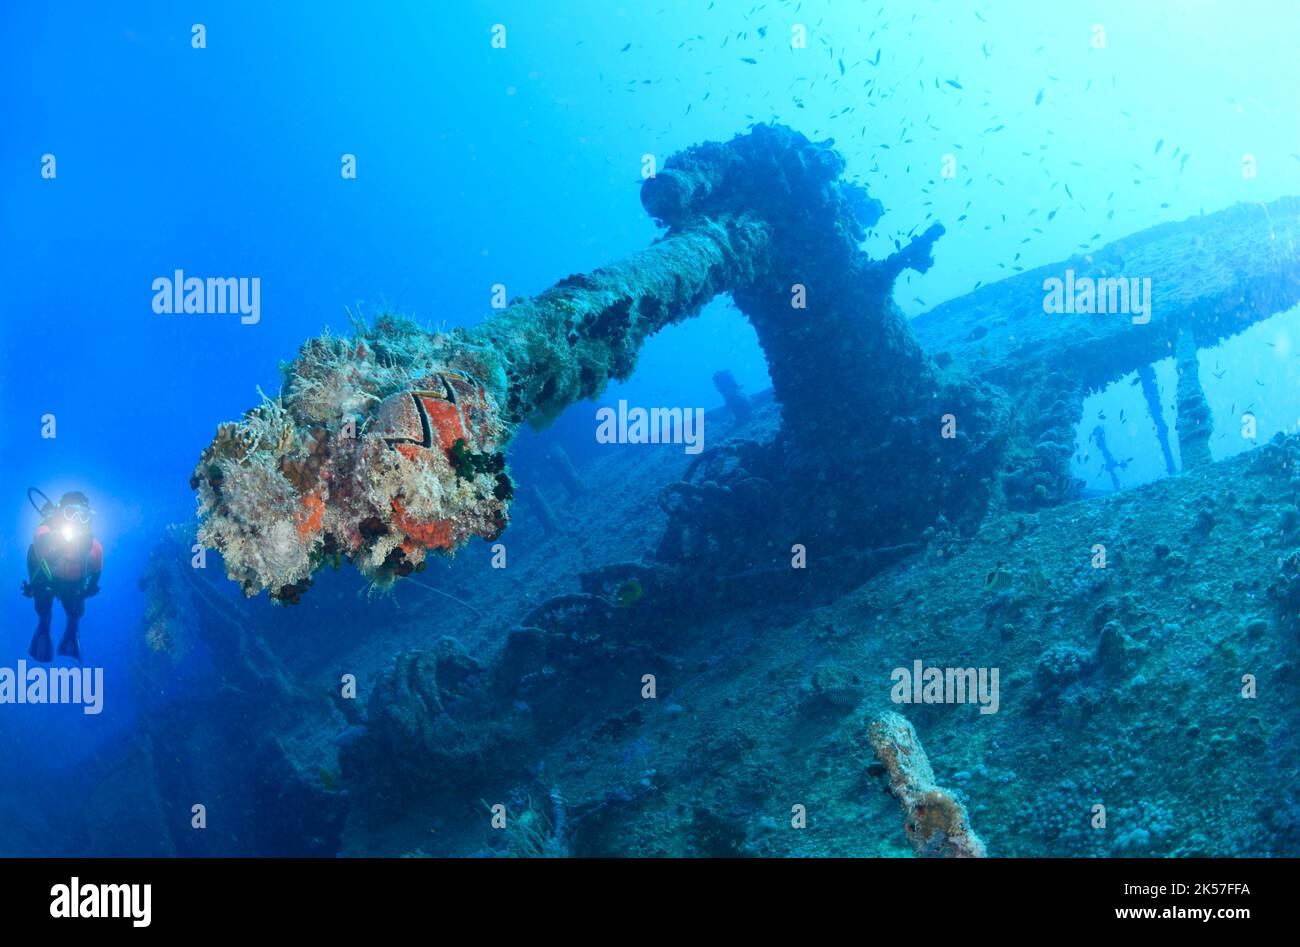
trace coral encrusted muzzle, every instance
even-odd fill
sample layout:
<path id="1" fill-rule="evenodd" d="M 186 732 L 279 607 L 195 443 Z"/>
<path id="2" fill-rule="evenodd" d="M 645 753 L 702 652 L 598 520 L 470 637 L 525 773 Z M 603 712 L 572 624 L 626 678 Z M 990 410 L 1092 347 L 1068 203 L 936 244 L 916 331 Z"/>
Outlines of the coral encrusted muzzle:
<path id="1" fill-rule="evenodd" d="M 308 342 L 285 372 L 288 378 L 280 396 L 249 411 L 241 421 L 222 425 L 192 475 L 191 484 L 199 492 L 200 543 L 221 550 L 228 573 L 250 596 L 268 588 L 279 601 L 295 603 L 318 567 L 347 558 L 379 586 L 423 568 L 427 551 L 452 552 L 472 537 L 495 538 L 505 528 L 513 490 L 502 449 L 512 433 L 500 418 L 490 381 L 499 379 L 490 359 L 403 320 L 386 317 L 348 339 L 326 335 Z"/>

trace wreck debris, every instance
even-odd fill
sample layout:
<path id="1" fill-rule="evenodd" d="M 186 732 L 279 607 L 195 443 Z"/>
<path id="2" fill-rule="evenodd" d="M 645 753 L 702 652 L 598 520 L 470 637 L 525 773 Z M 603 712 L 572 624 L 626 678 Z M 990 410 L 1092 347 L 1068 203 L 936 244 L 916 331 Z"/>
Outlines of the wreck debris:
<path id="1" fill-rule="evenodd" d="M 454 639 L 443 637 L 430 650 L 397 654 L 391 667 L 381 674 L 367 702 L 367 727 L 364 734 L 340 749 L 339 758 L 344 783 L 394 807 L 410 806 L 434 793 L 481 786 L 488 774 L 511 771 L 522 745 L 520 737 L 494 719 L 492 697 L 486 682 L 486 669 Z"/>
<path id="2" fill-rule="evenodd" d="M 165 656 L 172 664 L 177 664 L 203 643 L 197 623 L 187 619 L 196 613 L 196 603 L 188 574 L 194 571 L 186 567 L 185 553 L 193 542 L 193 528 L 173 524 L 164 529 L 162 538 L 150 552 L 145 574 L 138 583 L 145 596 L 143 623 L 143 638 L 150 654 Z"/>
<path id="3" fill-rule="evenodd" d="M 1186 327 L 1178 331 L 1175 347 L 1178 374 L 1177 393 L 1177 430 L 1182 467 L 1186 470 L 1211 463 L 1210 439 L 1212 432 L 1212 417 L 1200 379 L 1196 343 L 1192 328 Z"/>
<path id="4" fill-rule="evenodd" d="M 742 425 L 748 422 L 753 413 L 753 407 L 748 396 L 730 370 L 720 370 L 712 376 L 713 383 L 717 391 L 722 395 L 725 404 L 732 414 L 738 424 Z"/>
<path id="5" fill-rule="evenodd" d="M 146 572 L 140 584 L 146 595 L 142 635 L 151 658 L 150 673 L 162 673 L 164 667 L 175 667 L 196 651 L 201 650 L 229 689 L 256 691 L 289 705 L 298 704 L 306 697 L 285 665 L 257 632 L 249 628 L 236 602 L 222 596 L 218 587 L 207 580 L 204 571 L 189 566 L 189 551 L 194 539 L 191 525 L 169 525 L 150 553 Z"/>
<path id="6" fill-rule="evenodd" d="M 931 765 L 911 723 L 898 713 L 889 711 L 872 720 L 868 727 L 868 739 L 888 777 L 890 791 L 897 798 L 905 813 L 905 831 L 918 856 L 928 857 L 980 858 L 986 855 L 984 844 L 972 830 L 965 807 L 948 791 L 937 786 Z"/>
<path id="7" fill-rule="evenodd" d="M 1153 365 L 1149 363 L 1140 366 L 1137 370 L 1143 396 L 1154 425 L 1167 475 L 1174 475 L 1177 471 L 1171 448 L 1170 434 L 1161 403 L 1158 386 Z"/>
<path id="8" fill-rule="evenodd" d="M 551 445 L 547 452 L 547 456 L 551 463 L 553 470 L 571 498 L 583 495 L 586 491 L 586 485 L 581 478 L 564 448 L 560 444 L 556 443 Z"/>
<path id="9" fill-rule="evenodd" d="M 529 484 L 521 490 L 521 497 L 525 500 L 528 509 L 532 510 L 534 515 L 547 535 L 554 535 L 562 532 L 557 519 L 549 502 L 539 488 L 534 484 Z"/>
<path id="10" fill-rule="evenodd" d="M 1103 458 L 1103 468 L 1109 477 L 1113 490 L 1117 491 L 1121 489 L 1120 481 L 1118 475 L 1119 466 L 1107 443 L 1104 426 L 1096 425 L 1093 429 L 1090 436 Z"/>
<path id="11" fill-rule="evenodd" d="M 599 622 L 607 622 L 612 618 L 614 605 L 597 595 L 585 593 L 563 593 L 552 597 L 541 603 L 526 616 L 522 623 L 525 627 L 535 627 L 550 630 L 584 624 L 590 627 L 599 627 Z"/>

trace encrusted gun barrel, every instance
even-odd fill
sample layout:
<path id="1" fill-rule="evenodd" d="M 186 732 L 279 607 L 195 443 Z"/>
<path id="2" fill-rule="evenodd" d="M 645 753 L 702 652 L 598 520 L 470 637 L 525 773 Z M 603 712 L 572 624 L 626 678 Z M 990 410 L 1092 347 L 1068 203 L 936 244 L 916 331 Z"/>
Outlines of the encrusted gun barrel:
<path id="1" fill-rule="evenodd" d="M 279 601 L 294 602 L 324 563 L 347 557 L 365 574 L 381 582 L 420 568 L 427 550 L 451 551 L 474 535 L 492 537 L 505 528 L 513 490 L 502 450 L 513 430 L 500 411 L 501 371 L 491 352 L 464 345 L 400 319 L 383 318 L 348 339 L 327 335 L 308 341 L 289 367 L 281 394 L 248 412 L 241 421 L 221 426 L 190 480 L 199 493 L 200 542 L 222 551 L 228 573 L 250 595 L 268 588 Z"/>
<path id="2" fill-rule="evenodd" d="M 475 535 L 492 540 L 506 527 L 514 489 L 502 452 L 522 421 L 544 426 L 570 404 L 599 394 L 610 379 L 630 376 L 641 346 L 650 334 L 695 312 L 714 296 L 750 277 L 767 241 L 765 225 L 753 220 L 707 220 L 611 267 L 568 278 L 536 299 L 520 301 L 480 326 L 437 335 L 401 318 L 384 317 L 346 339 L 326 334 L 308 342 L 287 369 L 284 390 L 233 424 L 222 425 L 190 479 L 199 493 L 200 541 L 222 552 L 228 573 L 250 596 L 268 588 L 277 600 L 295 603 L 318 567 L 345 557 L 380 585 L 422 568 L 428 551 L 452 552 Z"/>
<path id="3" fill-rule="evenodd" d="M 566 278 L 536 298 L 515 301 L 503 312 L 477 327 L 452 332 L 453 337 L 473 347 L 493 351 L 504 371 L 503 405 L 510 422 L 545 426 L 570 404 L 599 395 L 610 378 L 629 378 L 645 340 L 660 329 L 694 315 L 715 296 L 746 284 L 764 264 L 770 227 L 755 216 L 725 215 L 693 220 L 690 225 L 618 263 Z"/>
<path id="4" fill-rule="evenodd" d="M 493 539 L 506 527 L 514 489 L 503 451 L 522 422 L 545 426 L 570 404 L 600 395 L 610 379 L 628 378 L 648 336 L 694 314 L 720 293 L 731 293 L 758 328 L 789 428 L 808 451 L 825 452 L 829 466 L 857 467 L 857 459 L 835 461 L 836 436 L 849 431 L 848 446 L 870 439 L 885 449 L 892 437 L 880 426 L 933 411 L 938 375 L 887 296 L 902 267 L 926 268 L 937 226 L 886 261 L 871 261 L 858 246 L 882 210 L 859 186 L 839 180 L 845 164 L 829 143 L 813 143 L 786 128 L 761 126 L 724 144 L 707 143 L 668 160 L 663 174 L 644 183 L 643 202 L 670 230 L 652 246 L 612 265 L 566 278 L 536 298 L 518 300 L 480 325 L 440 334 L 389 315 L 345 338 L 327 334 L 307 342 L 287 369 L 283 391 L 220 430 L 190 478 L 199 495 L 200 541 L 221 551 L 229 574 L 250 595 L 269 589 L 275 599 L 294 603 L 323 563 L 347 559 L 378 584 L 420 569 L 429 551 L 451 552 L 474 536 Z M 802 276 L 817 301 L 806 312 L 790 306 L 790 281 Z M 926 478 L 893 506 L 904 510 L 935 491 Z M 813 423 L 818 410 L 845 423 Z M 864 389 L 862 376 L 875 376 L 880 384 Z"/>

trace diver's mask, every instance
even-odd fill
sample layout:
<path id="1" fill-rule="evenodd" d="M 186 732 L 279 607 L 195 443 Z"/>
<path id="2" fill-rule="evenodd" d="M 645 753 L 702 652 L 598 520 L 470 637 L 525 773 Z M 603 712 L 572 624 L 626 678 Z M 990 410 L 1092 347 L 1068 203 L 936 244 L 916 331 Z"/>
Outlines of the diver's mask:
<path id="1" fill-rule="evenodd" d="M 86 534 L 90 520 L 91 512 L 89 508 L 80 504 L 73 504 L 59 508 L 63 518 L 59 528 L 59 535 L 65 541 L 70 543 L 78 541 Z"/>
<path id="2" fill-rule="evenodd" d="M 62 514 L 65 520 L 76 524 L 85 525 L 89 523 L 91 512 L 88 507 L 78 504 L 73 504 L 61 508 Z"/>

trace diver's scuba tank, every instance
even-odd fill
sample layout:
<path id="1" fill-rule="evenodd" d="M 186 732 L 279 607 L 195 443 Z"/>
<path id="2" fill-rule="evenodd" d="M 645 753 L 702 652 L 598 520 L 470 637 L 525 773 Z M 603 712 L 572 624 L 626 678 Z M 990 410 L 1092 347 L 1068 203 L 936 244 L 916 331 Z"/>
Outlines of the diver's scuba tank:
<path id="1" fill-rule="evenodd" d="M 39 488 L 33 487 L 29 487 L 27 493 L 27 498 L 43 520 L 48 517 L 57 510 L 57 506 Z M 38 504 L 33 494 L 39 495 L 43 502 Z"/>
<path id="2" fill-rule="evenodd" d="M 57 505 L 40 488 L 30 487 L 27 494 L 29 501 L 41 517 L 42 525 L 52 530 L 55 546 L 47 547 L 49 559 L 43 557 L 38 560 L 39 570 L 45 579 L 52 582 L 62 566 L 77 563 L 80 567 L 77 571 L 82 575 L 86 574 L 91 551 L 94 545 L 92 521 L 93 511 L 86 496 L 78 490 L 66 494 Z M 34 566 L 29 559 L 29 570 Z"/>

